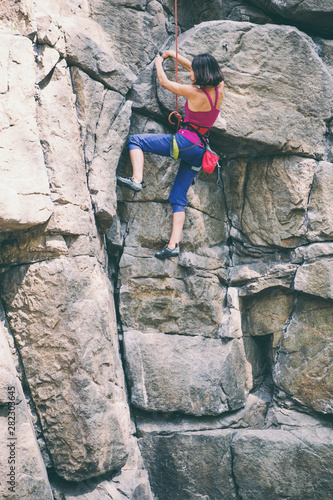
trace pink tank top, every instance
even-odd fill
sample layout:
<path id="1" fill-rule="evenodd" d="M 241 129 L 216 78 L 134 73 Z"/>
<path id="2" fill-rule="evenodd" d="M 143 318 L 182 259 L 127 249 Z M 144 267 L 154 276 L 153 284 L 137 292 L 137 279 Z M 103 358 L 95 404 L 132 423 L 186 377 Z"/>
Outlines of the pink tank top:
<path id="1" fill-rule="evenodd" d="M 219 96 L 218 87 L 215 87 L 216 94 L 215 103 L 214 105 L 212 99 L 206 89 L 202 88 L 203 91 L 206 95 L 210 103 L 211 107 L 210 111 L 191 111 L 188 106 L 188 102 L 187 99 L 184 107 L 185 111 L 185 115 L 184 122 L 189 122 L 199 126 L 204 127 L 211 128 L 215 122 L 219 114 L 220 110 L 216 108 Z M 196 133 L 192 131 L 184 129 L 180 129 L 178 133 L 182 134 L 186 138 L 193 143 L 198 142 L 198 137 Z"/>

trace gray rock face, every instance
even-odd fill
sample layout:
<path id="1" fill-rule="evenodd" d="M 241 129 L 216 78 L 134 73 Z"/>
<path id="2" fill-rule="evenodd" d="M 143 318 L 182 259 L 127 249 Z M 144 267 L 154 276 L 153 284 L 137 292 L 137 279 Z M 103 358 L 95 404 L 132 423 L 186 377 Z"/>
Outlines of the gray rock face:
<path id="1" fill-rule="evenodd" d="M 117 203 L 116 194 L 116 170 L 129 130 L 131 114 L 131 101 L 126 102 L 121 94 L 104 88 L 102 84 L 93 80 L 78 68 L 72 67 L 71 72 L 74 90 L 76 95 L 76 106 L 81 128 L 81 137 L 88 179 L 88 184 L 95 215 L 99 228 L 103 232 L 108 232 L 115 216 Z"/>
<path id="2" fill-rule="evenodd" d="M 169 158 L 145 154 L 144 175 L 146 186 L 138 195 L 116 185 L 116 174 L 132 175 L 126 140 L 135 133 L 170 133 L 166 114 L 175 107 L 175 98 L 158 84 L 153 60 L 157 53 L 173 46 L 175 29 L 173 0 L 58 0 L 3 0 L 0 9 L 0 230 L 1 298 L 11 333 L 0 334 L 0 434 L 5 444 L 8 430 L 8 385 L 17 387 L 18 487 L 15 498 L 67 500 L 256 499 L 326 500 L 331 497 L 332 432 L 329 419 L 332 412 L 332 274 L 333 62 L 330 2 L 261 0 L 182 0 L 178 5 L 180 52 L 190 58 L 203 51 L 215 55 L 225 74 L 225 100 L 211 135 L 211 143 L 221 156 L 223 186 L 216 186 L 216 176 L 200 172 L 189 191 L 180 257 L 163 263 L 153 256 L 169 237 L 172 212 L 167 200 L 179 165 Z M 3 479 L 8 471 L 6 451 L 0 453 L 0 497 L 9 498 Z M 163 62 L 167 73 L 174 80 L 174 61 Z M 188 76 L 180 68 L 179 81 L 189 83 Z"/>
<path id="3" fill-rule="evenodd" d="M 299 2 L 298 0 L 253 0 L 254 4 L 266 11 L 280 15 L 284 18 L 305 26 L 310 30 L 332 35 L 333 15 L 333 8 L 331 0 L 322 0 L 320 3 L 315 0 L 307 0 Z"/>
<path id="4" fill-rule="evenodd" d="M 181 53 L 192 59 L 196 53 L 208 52 L 214 55 L 223 69 L 226 81 L 226 94 L 221 114 L 227 123 L 226 131 L 220 130 L 218 125 L 214 127 L 221 149 L 229 151 L 230 145 L 233 151 L 251 156 L 256 152 L 286 152 L 297 153 L 324 158 L 326 122 L 331 117 L 332 97 L 332 77 L 316 52 L 316 48 L 311 39 L 293 27 L 269 25 L 260 26 L 248 23 L 239 23 L 228 21 L 217 21 L 213 23 L 203 23 L 182 35 L 179 42 Z M 174 98 L 164 89 L 159 89 L 158 94 L 163 106 L 171 110 L 174 106 Z M 300 54 L 295 61 L 294 53 Z M 174 74 L 170 72 L 170 76 L 174 79 Z"/>
<path id="5" fill-rule="evenodd" d="M 0 136 L 1 188 L 0 197 L 0 227 L 2 232 L 25 229 L 46 223 L 52 214 L 53 208 L 50 195 L 49 185 L 41 148 L 36 120 L 34 56 L 31 41 L 22 36 L 15 36 L 8 30 L 0 29 L 1 49 L 0 106 L 1 119 Z"/>
<path id="6" fill-rule="evenodd" d="M 232 458 L 230 448 L 230 443 L 234 432 L 229 430 L 211 431 L 181 434 L 176 434 L 169 436 L 152 436 L 148 435 L 139 440 L 139 445 L 151 477 L 153 490 L 160 500 L 167 500 L 171 498 L 178 500 L 188 500 L 196 497 L 198 498 L 221 499 L 230 500 L 235 498 L 236 491 L 232 476 Z"/>
<path id="7" fill-rule="evenodd" d="M 31 418 L 20 381 L 18 377 L 7 341 L 6 325 L 2 318 L 0 326 L 0 409 L 0 444 L 1 450 L 0 471 L 1 475 L 0 490 L 1 498 L 5 500 L 10 499 L 18 500 L 28 496 L 33 500 L 38 500 L 42 498 L 46 500 L 54 500 L 45 467 L 35 435 Z M 1 314 L 3 319 L 3 310 Z"/>
<path id="8" fill-rule="evenodd" d="M 333 164 L 328 162 L 319 162 L 315 175 L 309 203 L 308 217 L 309 219 L 309 238 L 311 241 L 332 240 L 333 226 L 332 211 L 329 205 L 329 198 L 332 191 L 332 172 Z"/>
<path id="9" fill-rule="evenodd" d="M 137 332 L 126 332 L 124 338 L 125 356 L 131 391 L 131 400 L 134 405 L 141 409 L 166 412 L 177 411 L 194 415 L 217 415 L 223 412 L 238 409 L 244 405 L 248 389 L 252 388 L 247 380 L 246 361 L 243 346 L 241 340 L 234 340 L 224 343 L 219 340 L 209 339 L 197 336 L 188 338 L 176 335 L 144 334 Z M 157 351 L 162 353 L 161 357 L 152 354 Z"/>
<path id="10" fill-rule="evenodd" d="M 298 430 L 290 432 L 279 430 L 250 430 L 237 433 L 232 442 L 232 447 L 234 462 L 234 471 L 239 493 L 243 498 L 254 500 L 263 500 L 268 498 L 275 500 L 288 496 L 296 500 L 307 500 L 314 499 L 319 500 L 329 495 L 332 490 L 332 477 L 330 473 L 330 464 L 332 460 L 332 431 L 328 429 Z"/>
<path id="11" fill-rule="evenodd" d="M 316 165 L 314 160 L 294 156 L 287 159 L 281 158 L 258 160 L 248 165 L 248 181 L 245 189 L 243 211 L 241 215 L 242 223 L 241 229 L 251 242 L 258 246 L 273 245 L 285 247 L 297 246 L 305 240 L 307 225 L 306 217 L 308 199 Z"/>
<path id="12" fill-rule="evenodd" d="M 332 413 L 332 374 L 326 366 L 327 360 L 331 355 L 332 347 L 332 305 L 321 299 L 306 297 L 301 297 L 297 300 L 295 309 L 283 337 L 277 359 L 274 375 L 276 384 L 298 401 L 322 413 Z"/>
<path id="13" fill-rule="evenodd" d="M 122 65 L 116 61 L 112 53 L 109 52 L 110 40 L 97 23 L 90 20 L 81 18 L 79 22 L 74 18 L 60 18 L 59 23 L 64 33 L 66 58 L 71 65 L 77 66 L 96 79 L 100 81 L 112 90 L 116 90 L 125 95 L 136 79 L 134 74 L 127 67 Z M 105 45 L 107 50 L 103 50 Z"/>
<path id="14" fill-rule="evenodd" d="M 2 281 L 3 297 L 11 327 L 20 350 L 30 388 L 41 420 L 44 436 L 57 473 L 66 479 L 75 481 L 120 468 L 125 464 L 128 452 L 128 411 L 123 391 L 123 377 L 118 356 L 114 307 L 105 276 L 94 258 L 81 257 L 70 260 L 65 258 L 18 268 L 7 273 Z M 99 297 L 98 302 L 94 301 L 97 288 Z"/>
<path id="15" fill-rule="evenodd" d="M 120 311 L 124 330 L 136 329 L 145 332 L 157 331 L 187 335 L 199 335 L 215 338 L 219 336 L 223 313 L 223 302 L 226 290 L 221 286 L 215 269 L 203 273 L 200 269 L 184 266 L 184 272 L 173 262 L 169 262 L 166 266 L 154 258 L 154 253 L 148 250 L 142 253 L 140 257 L 131 255 L 131 247 L 123 254 L 120 266 Z M 181 279 L 182 274 L 188 274 L 188 279 Z"/>
<path id="16" fill-rule="evenodd" d="M 136 73 L 145 68 L 148 63 L 153 59 L 163 43 L 168 37 L 167 23 L 168 17 L 163 9 L 162 2 L 155 0 L 136 0 L 132 1 L 116 0 L 114 3 L 107 0 L 98 0 L 90 3 L 92 19 L 101 26 L 104 31 L 111 37 L 112 41 L 113 52 L 118 60 L 123 62 Z M 124 39 L 128 42 L 124 44 Z"/>

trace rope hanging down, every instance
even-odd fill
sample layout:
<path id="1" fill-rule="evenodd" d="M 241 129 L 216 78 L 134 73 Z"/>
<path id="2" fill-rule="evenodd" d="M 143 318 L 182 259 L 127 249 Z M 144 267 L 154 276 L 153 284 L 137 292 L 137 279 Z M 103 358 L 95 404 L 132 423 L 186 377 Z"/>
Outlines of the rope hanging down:
<path id="1" fill-rule="evenodd" d="M 176 57 L 176 83 L 178 83 L 178 21 L 177 4 L 177 0 L 175 0 L 175 35 Z M 178 111 L 178 96 L 176 93 L 176 111 L 174 111 L 170 114 L 168 118 L 170 123 L 173 125 L 177 125 L 177 131 L 179 130 L 182 119 L 182 118 Z"/>

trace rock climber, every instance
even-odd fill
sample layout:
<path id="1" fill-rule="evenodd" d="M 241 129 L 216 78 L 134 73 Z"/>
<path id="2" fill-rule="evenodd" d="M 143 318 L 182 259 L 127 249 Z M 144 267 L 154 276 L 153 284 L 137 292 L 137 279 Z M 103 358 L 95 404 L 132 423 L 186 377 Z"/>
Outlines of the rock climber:
<path id="1" fill-rule="evenodd" d="M 185 208 L 188 204 L 186 195 L 189 188 L 201 167 L 204 150 L 202 139 L 208 137 L 210 130 L 219 114 L 224 95 L 224 80 L 223 75 L 216 59 L 211 54 L 201 54 L 194 57 L 192 63 L 185 57 L 178 55 L 178 61 L 190 74 L 191 84 L 182 84 L 171 81 L 167 78 L 162 65 L 165 58 L 172 57 L 176 59 L 176 52 L 168 49 L 162 56 L 158 55 L 155 59 L 155 63 L 158 79 L 162 87 L 167 89 L 176 94 L 187 98 L 185 105 L 185 117 L 180 129 L 174 136 L 179 150 L 180 165 L 169 198 L 173 212 L 172 231 L 169 241 L 155 256 L 160 259 L 166 259 L 178 256 L 180 251 L 179 244 L 185 219 Z M 172 134 L 138 134 L 130 137 L 129 142 L 130 157 L 133 170 L 133 176 L 129 178 L 118 176 L 117 181 L 119 185 L 124 186 L 136 192 L 142 191 L 143 183 L 144 152 L 154 153 L 163 156 L 174 157 L 173 148 L 174 144 Z"/>

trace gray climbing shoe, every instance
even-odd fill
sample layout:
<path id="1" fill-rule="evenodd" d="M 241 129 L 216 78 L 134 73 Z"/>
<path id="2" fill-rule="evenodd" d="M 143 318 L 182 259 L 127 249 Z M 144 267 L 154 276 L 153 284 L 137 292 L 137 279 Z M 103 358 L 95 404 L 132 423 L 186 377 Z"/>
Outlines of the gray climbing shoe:
<path id="1" fill-rule="evenodd" d="M 143 186 L 143 182 L 139 183 L 137 182 L 132 178 L 127 178 L 119 176 L 117 176 L 117 181 L 118 185 L 129 188 L 130 189 L 133 191 L 137 192 L 141 191 Z"/>
<path id="2" fill-rule="evenodd" d="M 174 249 L 169 249 L 167 245 L 161 250 L 159 252 L 155 253 L 155 257 L 162 260 L 171 258 L 179 256 L 180 251 L 179 246 L 177 243 Z"/>

